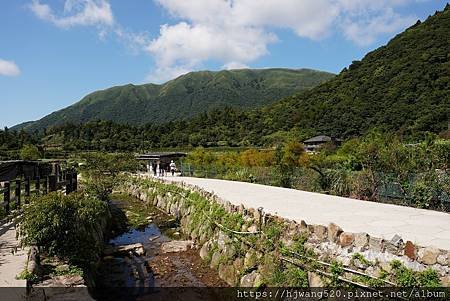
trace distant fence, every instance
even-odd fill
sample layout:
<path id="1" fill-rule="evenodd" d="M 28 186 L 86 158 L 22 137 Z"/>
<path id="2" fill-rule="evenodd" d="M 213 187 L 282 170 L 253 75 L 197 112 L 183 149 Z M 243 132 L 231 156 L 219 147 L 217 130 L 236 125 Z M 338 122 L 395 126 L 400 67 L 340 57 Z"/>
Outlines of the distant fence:
<path id="1" fill-rule="evenodd" d="M 58 190 L 63 191 L 67 194 L 78 190 L 77 171 L 74 169 L 66 169 L 59 173 L 52 174 L 42 178 L 38 175 L 33 178 L 27 177 L 4 182 L 0 188 L 0 208 L 3 208 L 4 213 L 8 215 L 12 209 L 20 209 L 23 202 L 24 204 L 28 203 L 31 196 L 34 195 L 43 195 L 49 192 L 58 191 Z"/>

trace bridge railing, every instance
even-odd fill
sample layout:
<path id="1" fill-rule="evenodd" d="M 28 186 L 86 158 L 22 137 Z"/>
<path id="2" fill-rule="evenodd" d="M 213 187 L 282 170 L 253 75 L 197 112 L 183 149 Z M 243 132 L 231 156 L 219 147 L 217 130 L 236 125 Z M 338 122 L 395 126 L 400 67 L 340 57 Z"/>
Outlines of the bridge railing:
<path id="1" fill-rule="evenodd" d="M 0 188 L 0 208 L 2 208 L 5 215 L 9 215 L 12 209 L 20 209 L 23 203 L 28 203 L 31 196 L 34 195 L 41 195 L 49 193 L 47 192 L 59 191 L 63 191 L 67 194 L 78 190 L 78 186 L 77 175 L 77 171 L 73 169 L 67 169 L 58 174 L 52 174 L 42 178 L 38 176 L 32 179 L 27 177 L 27 178 L 16 179 L 12 181 L 3 182 Z"/>

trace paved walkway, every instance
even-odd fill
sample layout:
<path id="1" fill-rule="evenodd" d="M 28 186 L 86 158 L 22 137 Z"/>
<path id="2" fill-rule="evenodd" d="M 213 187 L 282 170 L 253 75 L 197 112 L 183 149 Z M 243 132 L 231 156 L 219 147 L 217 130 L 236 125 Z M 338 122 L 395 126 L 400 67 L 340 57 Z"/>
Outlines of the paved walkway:
<path id="1" fill-rule="evenodd" d="M 18 245 L 19 243 L 16 239 L 16 232 L 13 221 L 5 224 L 0 224 L 0 287 L 9 287 L 26 288 L 26 280 L 19 280 L 15 278 L 24 270 L 27 260 L 28 249 L 20 249 Z M 17 290 L 7 292 L 14 293 L 19 292 Z M 2 291 L 3 295 L 7 291 Z"/>
<path id="2" fill-rule="evenodd" d="M 421 246 L 433 246 L 444 249 L 450 250 L 450 214 L 428 210 L 358 200 L 290 189 L 248 183 L 211 179 L 180 177 L 168 177 L 163 179 L 196 185 L 225 199 L 236 205 L 243 204 L 244 206 L 256 208 L 263 207 L 265 212 L 278 215 L 295 221 L 305 220 L 306 223 L 327 225 L 332 221 L 348 232 L 366 232 L 373 236 L 390 240 L 395 234 L 399 234 L 405 241 L 410 240 Z"/>

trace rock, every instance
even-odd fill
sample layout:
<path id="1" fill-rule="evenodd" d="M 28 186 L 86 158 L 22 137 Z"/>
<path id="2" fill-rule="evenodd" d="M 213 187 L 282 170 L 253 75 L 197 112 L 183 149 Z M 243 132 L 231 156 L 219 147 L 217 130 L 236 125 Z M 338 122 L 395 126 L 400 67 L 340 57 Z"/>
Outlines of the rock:
<path id="1" fill-rule="evenodd" d="M 333 223 L 330 223 L 328 226 L 328 240 L 331 242 L 337 242 L 339 239 L 339 237 L 343 231 L 339 226 Z"/>
<path id="2" fill-rule="evenodd" d="M 392 269 L 391 264 L 388 262 L 384 261 L 380 261 L 379 264 L 382 269 L 388 273 L 390 273 Z"/>
<path id="3" fill-rule="evenodd" d="M 436 248 L 432 247 L 428 247 L 426 248 L 421 248 L 418 252 L 418 257 L 419 261 L 423 263 L 428 265 L 432 265 L 436 263 L 437 261 L 437 257 L 439 256 L 440 250 Z"/>
<path id="4" fill-rule="evenodd" d="M 139 256 L 141 256 L 145 254 L 145 250 L 142 244 L 140 243 L 135 243 L 137 244 L 123 245 L 113 247 L 109 247 L 105 248 L 104 253 L 106 255 L 111 255 L 119 253 L 121 254 L 126 253 L 132 252 Z"/>
<path id="5" fill-rule="evenodd" d="M 158 235 L 157 235 L 150 237 L 149 240 L 152 241 L 153 241 L 159 238 L 161 236 Z"/>
<path id="6" fill-rule="evenodd" d="M 403 240 L 399 235 L 395 234 L 393 238 L 391 239 L 390 243 L 397 247 L 399 247 L 403 244 Z"/>
<path id="7" fill-rule="evenodd" d="M 355 233 L 355 238 L 354 243 L 355 247 L 359 248 L 359 251 L 363 250 L 367 247 L 369 240 L 369 235 L 366 233 L 357 233 L 356 235 Z"/>
<path id="8" fill-rule="evenodd" d="M 374 251 L 381 252 L 383 251 L 384 247 L 384 240 L 379 238 L 369 237 L 369 248 Z"/>
<path id="9" fill-rule="evenodd" d="M 351 259 L 348 257 L 344 256 L 340 256 L 336 258 L 344 265 L 342 266 L 349 267 L 351 264 Z"/>
<path id="10" fill-rule="evenodd" d="M 208 242 L 204 243 L 200 250 L 199 254 L 202 259 L 205 260 L 208 256 L 210 249 L 210 244 L 211 243 Z"/>
<path id="11" fill-rule="evenodd" d="M 339 243 L 342 247 L 346 247 L 351 245 L 353 243 L 354 239 L 354 234 L 349 232 L 342 232 L 339 237 Z"/>
<path id="12" fill-rule="evenodd" d="M 439 265 L 445 265 L 443 266 L 449 265 L 450 258 L 449 257 L 449 253 L 445 253 L 447 254 L 442 254 L 437 257 L 437 263 L 441 264 Z"/>
<path id="13" fill-rule="evenodd" d="M 318 239 L 322 241 L 326 239 L 327 237 L 327 228 L 325 226 L 321 225 L 313 225 L 314 233 Z"/>
<path id="14" fill-rule="evenodd" d="M 237 271 L 243 270 L 242 269 L 244 265 L 244 261 L 243 259 L 238 257 L 234 260 L 233 265 Z"/>
<path id="15" fill-rule="evenodd" d="M 251 232 L 254 233 L 258 231 L 258 228 L 256 224 L 251 225 L 249 228 L 248 226 L 247 232 Z"/>
<path id="16" fill-rule="evenodd" d="M 170 242 L 166 242 L 162 243 L 161 248 L 162 253 L 181 252 L 186 251 L 191 248 L 192 248 L 193 244 L 193 241 L 168 241 Z"/>
<path id="17" fill-rule="evenodd" d="M 236 273 L 236 271 L 233 265 L 227 265 L 222 263 L 221 265 L 220 263 L 218 274 L 219 272 L 219 277 L 232 287 L 236 285 L 238 280 Z"/>
<path id="18" fill-rule="evenodd" d="M 309 287 L 324 287 L 324 284 L 320 276 L 317 274 L 313 272 L 308 272 L 308 279 Z"/>
<path id="19" fill-rule="evenodd" d="M 255 271 L 254 271 L 249 274 L 243 276 L 240 281 L 240 286 L 243 287 L 254 287 L 255 281 L 259 275 L 260 274 Z"/>
<path id="20" fill-rule="evenodd" d="M 399 252 L 399 248 L 391 242 L 389 241 L 390 242 L 385 242 L 384 247 L 385 245 L 385 250 L 390 253 L 397 255 Z"/>
<path id="21" fill-rule="evenodd" d="M 211 269 L 217 269 L 219 265 L 221 257 L 221 256 L 219 252 L 214 252 L 211 259 L 210 265 Z"/>
<path id="22" fill-rule="evenodd" d="M 450 275 L 446 275 L 448 276 L 445 276 L 441 278 L 440 279 L 441 283 L 443 287 L 450 287 Z"/>
<path id="23" fill-rule="evenodd" d="M 301 220 L 300 223 L 300 229 L 303 230 L 307 230 L 308 228 L 308 226 L 304 220 Z"/>
<path id="24" fill-rule="evenodd" d="M 230 244 L 230 238 L 223 232 L 219 232 L 219 234 L 217 242 L 219 250 L 221 250 L 222 251 L 229 242 Z"/>
<path id="25" fill-rule="evenodd" d="M 410 241 L 407 241 L 405 245 L 404 251 L 404 255 L 408 257 L 408 258 L 412 260 L 416 260 L 417 256 L 415 245 Z"/>
<path id="26" fill-rule="evenodd" d="M 224 256 L 228 259 L 229 259 L 233 258 L 236 253 L 236 248 L 231 244 L 227 244 L 223 250 L 222 252 L 223 256 Z"/>
<path id="27" fill-rule="evenodd" d="M 250 269 L 256 267 L 258 261 L 256 253 L 254 250 L 249 250 L 246 254 L 244 260 L 244 266 L 246 269 Z"/>

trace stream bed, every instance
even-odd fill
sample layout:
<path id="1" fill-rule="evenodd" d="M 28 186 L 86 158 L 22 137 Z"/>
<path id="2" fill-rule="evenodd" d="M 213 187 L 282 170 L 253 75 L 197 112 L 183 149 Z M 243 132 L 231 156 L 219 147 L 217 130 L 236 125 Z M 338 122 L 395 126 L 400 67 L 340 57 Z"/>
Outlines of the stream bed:
<path id="1" fill-rule="evenodd" d="M 125 232 L 115 236 L 110 239 L 98 271 L 96 282 L 96 289 L 93 293 L 93 297 L 98 300 L 148 300 L 146 298 L 165 290 L 164 288 L 178 288 L 173 293 L 178 297 L 180 288 L 217 287 L 224 287 L 229 286 L 219 278 L 217 271 L 213 270 L 200 259 L 199 252 L 194 245 L 190 246 L 191 242 L 187 241 L 180 229 L 178 221 L 152 206 L 142 206 L 142 202 L 136 199 L 132 200 L 128 198 L 113 199 L 112 205 L 119 209 L 128 218 L 132 217 L 147 221 L 144 225 L 132 227 Z M 179 250 L 168 250 L 168 246 L 179 246 Z M 193 293 L 192 288 L 188 292 Z"/>

